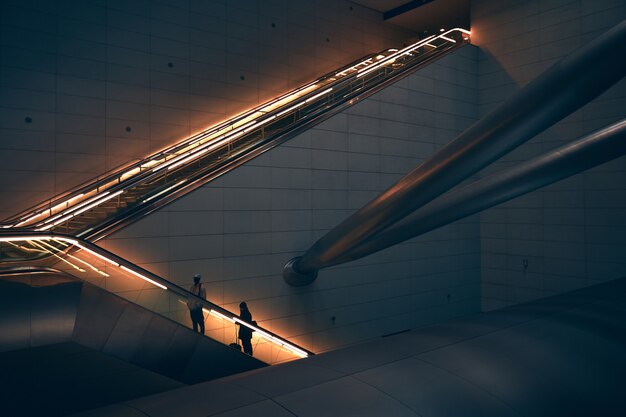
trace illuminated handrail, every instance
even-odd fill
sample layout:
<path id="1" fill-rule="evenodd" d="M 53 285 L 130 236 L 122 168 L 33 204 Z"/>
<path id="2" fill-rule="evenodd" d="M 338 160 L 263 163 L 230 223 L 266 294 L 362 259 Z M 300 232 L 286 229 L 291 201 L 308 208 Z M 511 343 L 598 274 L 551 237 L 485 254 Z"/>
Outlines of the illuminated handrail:
<path id="1" fill-rule="evenodd" d="M 155 166 L 150 162 L 164 158 L 167 162 L 169 154 L 176 156 L 176 152 L 212 133 L 235 125 L 256 112 L 263 112 L 280 102 L 284 102 L 286 98 L 298 94 L 312 86 L 317 82 L 329 77 L 327 76 L 295 89 L 285 94 L 235 116 L 234 117 L 193 135 L 184 140 L 166 148 L 144 159 L 124 164 L 98 177 L 94 180 L 91 180 L 45 202 L 32 207 L 26 210 L 21 214 L 13 217 L 4 225 L 0 225 L 0 228 L 9 228 L 22 226 L 47 213 L 51 216 L 55 214 L 55 209 L 74 200 L 82 197 L 94 191 L 98 191 L 105 186 L 120 180 L 126 175 L 126 179 L 139 173 L 142 168 L 151 168 Z M 353 62 L 344 68 L 348 68 L 354 64 Z"/>
<path id="2" fill-rule="evenodd" d="M 292 356 L 279 358 L 278 354 L 264 360 L 269 363 L 273 363 L 311 356 L 312 352 L 293 343 L 268 330 L 243 320 L 238 316 L 219 306 L 206 300 L 202 299 L 165 279 L 142 268 L 92 243 L 73 236 L 57 234 L 3 232 L 0 236 L 0 254 L 5 249 L 1 244 L 16 245 L 35 251 L 44 251 L 50 253 L 47 263 L 57 263 L 56 269 L 69 274 L 81 280 L 105 287 L 108 291 L 116 292 L 98 280 L 108 278 L 114 275 L 132 278 L 139 278 L 149 285 L 150 289 L 161 291 L 163 296 L 166 292 L 177 295 L 175 303 L 171 300 L 166 304 L 184 304 L 191 299 L 200 304 L 208 317 L 213 317 L 235 325 L 248 327 L 256 337 L 274 345 L 277 349 Z M 187 306 L 176 305 L 172 307 L 179 316 L 182 309 L 184 319 L 187 319 Z M 156 308 L 152 311 L 172 319 L 176 319 L 170 314 L 164 314 Z M 41 259 L 35 257 L 33 263 L 41 267 Z M 117 282 L 115 286 L 120 287 L 123 283 Z M 133 297 L 126 297 L 134 302 Z M 185 321 L 183 325 L 190 326 Z M 117 291 L 123 296 L 123 292 Z"/>
<path id="3" fill-rule="evenodd" d="M 29 208 L 18 214 L 3 221 L 4 224 L 0 224 L 0 229 L 19 227 L 26 222 L 23 221 L 37 215 L 51 215 L 69 202 L 82 197 L 94 187 L 98 188 L 100 184 L 106 184 L 119 177 L 119 172 L 141 163 L 142 159 L 133 159 L 102 174 L 82 184 L 76 186 L 42 203 L 39 203 Z"/>
<path id="4" fill-rule="evenodd" d="M 143 291 L 160 294 L 157 298 L 170 307 L 163 311 L 152 305 L 156 312 L 189 326 L 189 319 L 185 303 L 193 294 L 79 237 L 98 227 L 145 213 L 146 208 L 153 209 L 269 149 L 288 137 L 342 109 L 386 86 L 419 65 L 437 57 L 440 53 L 469 40 L 469 31 L 454 29 L 440 35 L 427 38 L 400 50 L 391 49 L 365 57 L 319 79 L 188 138 L 141 161 L 129 164 L 122 169 L 39 206 L 33 211 L 14 217 L 12 224 L 4 225 L 8 229 L 0 235 L 0 249 L 5 244 L 36 265 L 50 263 L 81 279 L 106 288 L 109 280 L 140 279 L 150 289 L 119 294 L 134 302 L 141 302 Z M 286 360 L 275 357 L 272 352 L 289 352 L 290 356 L 303 357 L 311 353 L 262 328 L 245 322 L 225 309 L 196 297 L 210 320 L 221 322 L 208 331 L 227 344 L 224 334 L 227 326 L 243 325 L 253 330 L 254 338 L 276 349 L 254 350 L 269 357 L 265 362 L 274 363 Z M 40 233 L 17 230 L 26 226 L 38 229 Z M 77 236 L 57 233 L 62 226 Z M 107 207 L 113 207 L 114 215 L 107 217 Z M 95 218 L 96 214 L 105 214 L 106 220 Z"/>
<path id="5" fill-rule="evenodd" d="M 394 67 L 410 67 L 413 61 L 419 62 L 417 55 L 421 50 L 433 50 L 443 45 L 447 46 L 469 40 L 469 31 L 457 28 L 421 40 L 400 50 L 390 49 L 361 59 L 301 87 L 196 134 L 175 145 L 171 146 L 102 179 L 78 189 L 61 200 L 55 199 L 38 207 L 46 207 L 14 217 L 11 224 L 0 226 L 4 228 L 27 227 L 42 231 L 49 231 L 119 196 L 123 193 L 160 176 L 167 176 L 197 162 L 223 148 L 229 148 L 239 141 L 247 145 L 244 141 L 247 136 L 266 131 L 270 131 L 285 122 L 286 118 L 309 112 L 305 117 L 311 118 L 311 114 L 339 105 L 343 101 L 354 102 L 363 91 L 365 84 L 380 80 L 399 69 Z M 173 181 L 160 178 L 161 184 L 152 187 L 150 198 L 144 198 L 140 204 L 148 204 L 165 195 L 191 185 L 193 181 L 177 178 Z M 72 232 L 68 222 L 67 231 Z"/>

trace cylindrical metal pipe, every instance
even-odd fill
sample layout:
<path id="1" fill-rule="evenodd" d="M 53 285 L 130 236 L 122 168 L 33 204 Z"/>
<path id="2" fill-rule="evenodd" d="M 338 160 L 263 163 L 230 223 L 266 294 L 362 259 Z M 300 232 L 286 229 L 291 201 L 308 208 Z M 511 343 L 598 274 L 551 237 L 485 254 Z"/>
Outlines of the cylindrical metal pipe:
<path id="1" fill-rule="evenodd" d="M 293 259 L 283 272 L 284 279 L 292 285 L 305 285 L 313 281 L 319 269 L 332 265 L 344 254 L 355 248 L 368 238 L 378 233 L 406 216 L 571 113 L 599 95 L 622 78 L 626 72 L 626 21 L 624 21 L 590 43 L 564 58 L 461 134 L 454 140 L 383 193 L 324 235 L 300 258 Z"/>
<path id="2" fill-rule="evenodd" d="M 358 259 L 420 235 L 468 216 L 512 199 L 622 156 L 626 154 L 626 119 L 521 164 L 515 167 L 492 175 L 444 195 L 426 205 L 388 229 L 366 241 L 352 251 L 338 259 L 335 264 L 344 263 Z"/>

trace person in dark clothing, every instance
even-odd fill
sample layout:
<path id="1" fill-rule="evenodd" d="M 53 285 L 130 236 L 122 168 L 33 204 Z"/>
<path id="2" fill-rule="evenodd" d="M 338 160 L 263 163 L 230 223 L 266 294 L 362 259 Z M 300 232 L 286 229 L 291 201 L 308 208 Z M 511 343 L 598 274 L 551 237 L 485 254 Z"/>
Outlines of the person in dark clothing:
<path id="1" fill-rule="evenodd" d="M 194 332 L 197 332 L 199 326 L 200 333 L 205 334 L 205 326 L 203 313 L 202 308 L 202 303 L 194 297 L 189 297 L 187 304 L 188 308 L 189 308 L 192 325 Z M 202 299 L 206 299 L 206 290 L 202 287 L 202 283 L 200 282 L 201 276 L 200 274 L 196 274 L 193 278 L 194 282 L 194 285 L 190 287 L 189 292 Z"/>
<path id="2" fill-rule="evenodd" d="M 243 325 L 239 325 L 238 337 L 241 341 L 244 353 L 246 353 L 252 356 L 253 352 L 251 341 L 252 337 L 252 329 Z M 240 302 L 240 318 L 244 321 L 248 323 L 252 324 L 252 316 L 245 302 Z"/>

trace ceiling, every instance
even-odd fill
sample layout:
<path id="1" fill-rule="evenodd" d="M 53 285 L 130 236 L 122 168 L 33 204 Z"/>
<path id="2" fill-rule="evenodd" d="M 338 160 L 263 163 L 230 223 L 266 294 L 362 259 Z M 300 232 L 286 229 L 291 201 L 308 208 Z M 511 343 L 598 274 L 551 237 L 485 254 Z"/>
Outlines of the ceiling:
<path id="1" fill-rule="evenodd" d="M 415 6 L 411 9 L 405 12 L 390 18 L 386 19 L 386 21 L 412 31 L 418 32 L 427 31 L 431 32 L 442 28 L 461 27 L 469 29 L 470 23 L 469 0 L 435 0 L 431 1 L 425 0 L 425 4 Z M 407 0 L 352 0 L 352 2 L 373 9 L 382 13 L 389 12 L 399 7 L 409 3 L 420 3 Z"/>
<path id="2" fill-rule="evenodd" d="M 393 9 L 407 3 L 410 0 L 352 0 L 353 3 L 356 3 L 369 8 L 376 10 L 380 12 L 385 12 L 389 10 Z"/>

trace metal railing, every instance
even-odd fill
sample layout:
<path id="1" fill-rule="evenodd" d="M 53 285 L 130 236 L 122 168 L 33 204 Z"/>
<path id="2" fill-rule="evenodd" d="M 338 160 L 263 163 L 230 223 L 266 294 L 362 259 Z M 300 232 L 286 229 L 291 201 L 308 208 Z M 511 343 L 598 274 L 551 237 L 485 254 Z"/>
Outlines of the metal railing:
<path id="1" fill-rule="evenodd" d="M 33 255 L 30 260 L 23 259 L 20 265 L 22 269 L 27 268 L 50 268 L 97 286 L 187 327 L 192 327 L 187 302 L 191 300 L 201 304 L 205 317 L 205 335 L 226 345 L 237 342 L 237 327 L 242 326 L 250 328 L 253 332 L 254 357 L 269 364 L 275 364 L 309 356 L 313 353 L 260 326 L 245 321 L 231 312 L 209 301 L 202 299 L 165 279 L 142 268 L 92 243 L 72 236 L 39 232 L 27 233 L 5 232 L 0 237 L 0 255 L 18 249 L 21 253 Z"/>
<path id="2" fill-rule="evenodd" d="M 186 302 L 192 297 L 202 303 L 206 318 L 206 335 L 225 344 L 235 342 L 236 326 L 246 326 L 254 330 L 255 357 L 270 364 L 308 356 L 312 353 L 261 327 L 242 321 L 239 317 L 215 304 L 198 298 L 167 280 L 133 264 L 89 242 L 101 238 L 242 164 L 392 83 L 459 46 L 469 42 L 469 30 L 454 29 L 429 37 L 399 50 L 389 49 L 363 58 L 301 87 L 188 138 L 143 160 L 131 162 L 15 216 L 0 225 L 0 262 L 25 266 L 53 268 L 105 289 L 188 327 L 191 323 Z"/>
<path id="3" fill-rule="evenodd" d="M 92 240 L 100 238 L 130 221 L 152 211 L 279 144 L 305 129 L 384 87 L 452 49 L 469 41 L 469 32 L 462 29 L 453 29 L 429 37 L 399 50 L 390 49 L 366 57 L 279 97 L 186 139 L 141 161 L 135 162 L 86 184 L 10 219 L 0 227 L 7 229 L 26 228 L 42 231 L 52 231 L 79 236 Z"/>

